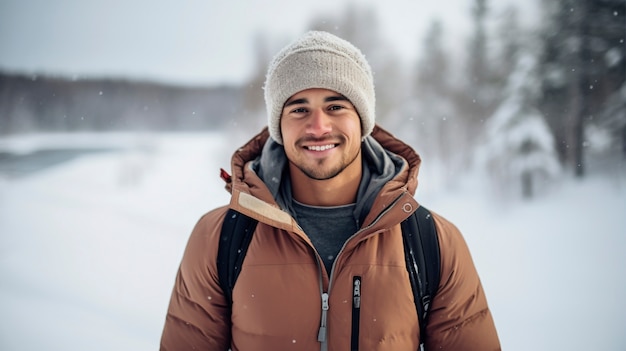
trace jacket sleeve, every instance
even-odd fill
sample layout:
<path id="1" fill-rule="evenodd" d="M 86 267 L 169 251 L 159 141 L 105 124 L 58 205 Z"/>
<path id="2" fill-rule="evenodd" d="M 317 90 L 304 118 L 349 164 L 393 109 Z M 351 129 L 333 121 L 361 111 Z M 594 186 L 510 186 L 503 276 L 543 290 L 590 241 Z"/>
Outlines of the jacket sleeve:
<path id="1" fill-rule="evenodd" d="M 193 230 L 186 247 L 175 281 L 160 342 L 160 350 L 165 351 L 196 350 L 227 350 L 230 346 L 230 313 L 218 281 L 216 265 L 217 249 L 221 225 L 225 211 L 216 210 L 202 217 Z"/>
<path id="2" fill-rule="evenodd" d="M 491 313 L 489 309 L 484 291 L 466 243 L 458 229 L 452 224 L 438 215 L 434 215 L 440 244 L 441 258 L 441 278 L 438 292 L 433 300 L 425 337 L 426 350 L 460 350 L 471 351 L 502 350 Z"/>

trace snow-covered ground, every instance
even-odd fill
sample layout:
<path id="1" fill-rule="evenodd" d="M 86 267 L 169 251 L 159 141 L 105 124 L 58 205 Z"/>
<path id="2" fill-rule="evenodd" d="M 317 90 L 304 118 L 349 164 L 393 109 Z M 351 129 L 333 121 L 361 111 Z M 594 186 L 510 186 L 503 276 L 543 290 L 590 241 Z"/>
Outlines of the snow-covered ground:
<path id="1" fill-rule="evenodd" d="M 42 135 L 0 140 L 0 148 L 26 153 L 40 147 L 121 148 L 117 151 L 87 154 L 28 175 L 15 178 L 0 177 L 0 348 L 7 351 L 53 350 L 156 350 L 176 270 L 190 231 L 201 214 L 229 200 L 219 176 L 219 167 L 229 168 L 229 157 L 234 148 L 231 135 L 199 134 L 116 134 L 79 136 L 76 142 L 69 136 Z M 499 204 L 489 198 L 482 182 L 470 181 L 461 182 L 451 190 L 445 188 L 425 161 L 417 200 L 456 223 L 465 235 L 484 284 L 504 350 L 626 350 L 626 302 L 626 181 L 613 178 L 591 177 L 585 181 L 564 180 L 555 188 L 533 201 Z"/>

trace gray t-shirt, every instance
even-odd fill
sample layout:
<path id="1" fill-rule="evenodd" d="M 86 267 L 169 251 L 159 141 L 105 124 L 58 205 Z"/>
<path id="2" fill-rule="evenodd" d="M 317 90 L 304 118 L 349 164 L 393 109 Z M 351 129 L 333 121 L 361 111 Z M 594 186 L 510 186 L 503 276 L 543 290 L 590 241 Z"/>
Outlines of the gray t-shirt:
<path id="1" fill-rule="evenodd" d="M 311 240 L 323 261 L 326 270 L 329 275 L 336 257 L 346 241 L 358 230 L 354 216 L 355 204 L 341 206 L 325 207 L 309 206 L 293 200 L 293 208 L 295 212 L 295 217 L 298 223 Z"/>

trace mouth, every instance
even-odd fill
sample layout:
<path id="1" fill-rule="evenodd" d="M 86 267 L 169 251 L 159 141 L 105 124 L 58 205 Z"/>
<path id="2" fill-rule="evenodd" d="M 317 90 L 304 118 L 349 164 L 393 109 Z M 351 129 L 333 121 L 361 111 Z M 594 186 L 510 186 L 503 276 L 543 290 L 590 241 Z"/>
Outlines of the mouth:
<path id="1" fill-rule="evenodd" d="M 324 151 L 337 147 L 338 144 L 328 144 L 324 145 L 315 145 L 305 146 L 304 148 L 310 151 L 314 151 L 319 152 Z"/>

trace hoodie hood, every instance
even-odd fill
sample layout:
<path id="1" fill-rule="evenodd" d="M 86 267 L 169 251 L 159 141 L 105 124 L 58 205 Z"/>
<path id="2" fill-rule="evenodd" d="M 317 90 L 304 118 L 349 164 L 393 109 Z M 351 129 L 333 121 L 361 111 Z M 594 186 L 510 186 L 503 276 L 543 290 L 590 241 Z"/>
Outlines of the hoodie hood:
<path id="1" fill-rule="evenodd" d="M 355 219 L 360 226 L 369 221 L 367 217 L 375 205 L 377 199 L 381 199 L 381 195 L 392 196 L 392 193 L 407 192 L 414 196 L 417 185 L 417 177 L 421 160 L 418 154 L 409 146 L 378 126 L 376 126 L 370 136 L 366 137 L 362 143 L 363 163 L 363 173 L 357 196 L 356 208 L 354 213 Z M 266 128 L 235 153 L 232 159 L 233 183 L 227 185 L 227 190 L 232 191 L 232 187 L 237 187 L 239 191 L 248 193 L 266 202 L 270 203 L 291 215 L 294 213 L 291 204 L 291 186 L 288 174 L 287 159 L 283 147 L 271 138 Z M 389 205 L 390 199 L 385 199 L 382 205 Z"/>

